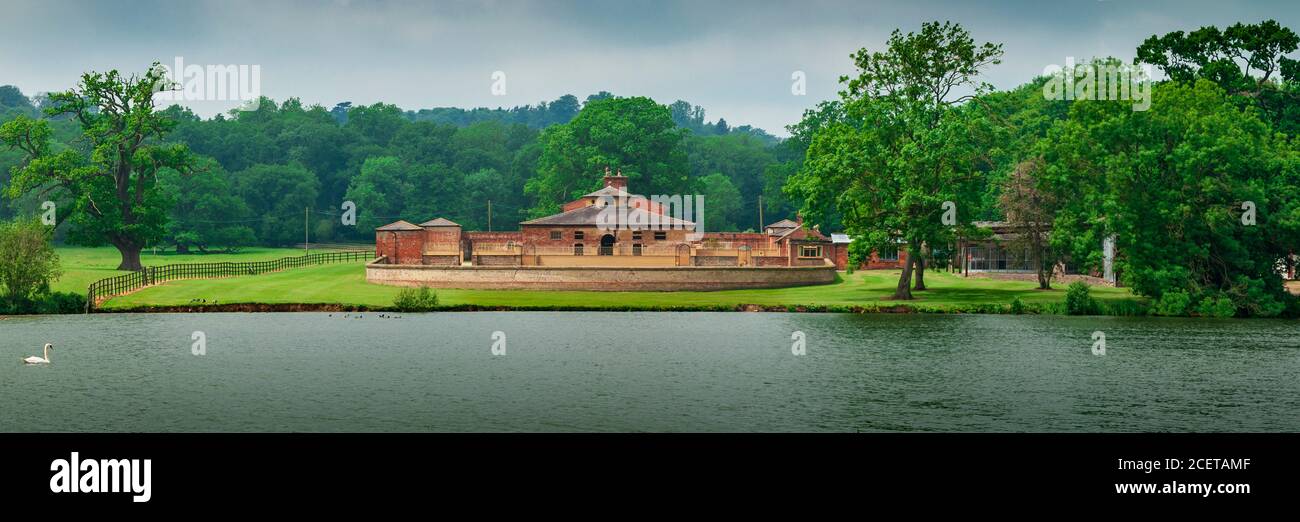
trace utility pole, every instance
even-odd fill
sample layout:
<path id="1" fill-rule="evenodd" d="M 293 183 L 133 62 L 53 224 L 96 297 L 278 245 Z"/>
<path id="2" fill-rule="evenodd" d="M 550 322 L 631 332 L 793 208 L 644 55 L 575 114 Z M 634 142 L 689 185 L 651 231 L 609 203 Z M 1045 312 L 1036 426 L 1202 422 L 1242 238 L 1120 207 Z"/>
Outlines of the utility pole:
<path id="1" fill-rule="evenodd" d="M 309 255 L 309 230 L 308 226 L 309 220 L 309 207 L 305 207 L 304 212 L 304 253 Z"/>
<path id="2" fill-rule="evenodd" d="M 762 232 L 764 226 L 763 209 L 762 196 L 761 193 L 758 197 L 758 206 L 759 218 L 758 231 Z"/>
<path id="3" fill-rule="evenodd" d="M 488 232 L 492 232 L 492 208 L 491 201 L 490 198 L 487 202 L 487 209 L 488 215 L 487 224 Z"/>

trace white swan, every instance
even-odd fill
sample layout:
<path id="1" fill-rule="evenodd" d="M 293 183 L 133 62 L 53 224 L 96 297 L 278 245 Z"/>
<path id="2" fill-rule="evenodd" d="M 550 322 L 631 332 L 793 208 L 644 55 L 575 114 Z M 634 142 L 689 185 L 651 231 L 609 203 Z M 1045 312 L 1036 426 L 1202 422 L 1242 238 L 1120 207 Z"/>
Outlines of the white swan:
<path id="1" fill-rule="evenodd" d="M 53 346 L 51 343 L 46 343 L 43 348 L 43 353 L 44 357 L 31 356 L 29 357 L 23 358 L 23 362 L 27 364 L 50 364 L 50 357 L 49 353 Z"/>

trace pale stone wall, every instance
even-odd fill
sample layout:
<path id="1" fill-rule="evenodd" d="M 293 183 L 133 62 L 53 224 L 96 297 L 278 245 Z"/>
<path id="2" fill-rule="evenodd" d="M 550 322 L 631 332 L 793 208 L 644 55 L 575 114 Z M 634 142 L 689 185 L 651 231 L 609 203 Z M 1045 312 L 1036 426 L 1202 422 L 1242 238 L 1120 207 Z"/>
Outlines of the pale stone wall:
<path id="1" fill-rule="evenodd" d="M 399 286 L 428 286 L 437 288 L 486 289 L 542 289 L 628 291 L 641 290 L 662 291 L 764 288 L 826 284 L 834 282 L 836 272 L 833 263 L 815 267 L 772 267 L 766 268 L 744 267 L 533 267 L 442 267 L 384 264 L 377 262 L 366 265 L 367 282 Z"/>

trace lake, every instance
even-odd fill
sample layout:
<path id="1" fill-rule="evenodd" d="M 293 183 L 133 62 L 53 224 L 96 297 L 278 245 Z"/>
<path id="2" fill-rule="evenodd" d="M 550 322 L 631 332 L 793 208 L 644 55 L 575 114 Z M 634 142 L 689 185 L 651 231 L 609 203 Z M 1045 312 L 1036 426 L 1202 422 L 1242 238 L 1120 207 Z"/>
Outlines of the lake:
<path id="1" fill-rule="evenodd" d="M 1147 432 L 1300 431 L 1300 322 L 1283 320 L 888 314 L 472 312 L 400 315 L 321 313 L 101 314 L 0 319 L 0 431 L 184 432 L 201 431 L 766 431 Z M 44 342 L 55 343 L 51 366 L 24 366 L 19 358 L 39 353 Z M 1106 354 L 1093 354 L 1093 331 L 1105 333 Z M 794 332 L 802 332 L 806 355 L 792 355 Z M 494 331 L 504 336 L 504 355 L 493 355 Z M 205 355 L 194 355 L 196 331 L 205 340 Z"/>

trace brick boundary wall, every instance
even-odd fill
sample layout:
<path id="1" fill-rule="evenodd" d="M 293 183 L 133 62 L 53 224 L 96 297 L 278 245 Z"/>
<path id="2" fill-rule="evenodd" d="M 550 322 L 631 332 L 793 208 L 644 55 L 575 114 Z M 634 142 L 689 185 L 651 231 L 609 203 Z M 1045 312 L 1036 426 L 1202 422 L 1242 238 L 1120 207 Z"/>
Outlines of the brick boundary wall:
<path id="1" fill-rule="evenodd" d="M 802 267 L 569 267 L 526 266 L 518 267 L 444 267 L 386 264 L 380 259 L 366 265 L 366 280 L 372 283 L 396 286 L 428 286 L 434 288 L 479 289 L 530 289 L 628 291 L 675 291 L 791 287 L 833 283 L 836 276 L 835 267 L 829 263 L 822 266 Z"/>

